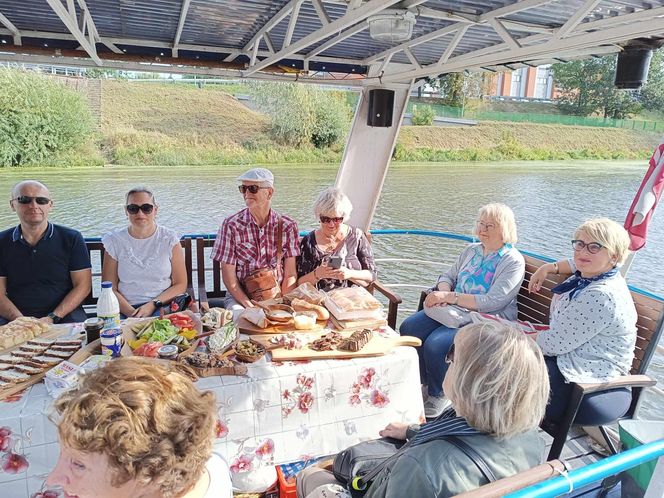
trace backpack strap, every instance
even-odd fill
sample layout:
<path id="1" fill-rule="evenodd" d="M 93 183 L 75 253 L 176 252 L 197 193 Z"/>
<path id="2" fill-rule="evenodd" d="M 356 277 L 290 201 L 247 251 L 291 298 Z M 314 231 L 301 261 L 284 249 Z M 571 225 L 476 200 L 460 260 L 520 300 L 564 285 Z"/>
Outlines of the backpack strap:
<path id="1" fill-rule="evenodd" d="M 493 482 L 497 480 L 496 476 L 483 458 L 468 444 L 456 436 L 445 436 L 444 439 L 452 444 L 462 451 L 465 455 L 469 457 L 477 467 L 488 482 Z"/>

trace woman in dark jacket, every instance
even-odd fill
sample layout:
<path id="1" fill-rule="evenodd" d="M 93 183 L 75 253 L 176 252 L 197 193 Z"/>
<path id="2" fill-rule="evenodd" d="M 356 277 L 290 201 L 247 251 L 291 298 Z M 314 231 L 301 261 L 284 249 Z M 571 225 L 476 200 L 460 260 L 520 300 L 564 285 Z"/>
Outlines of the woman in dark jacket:
<path id="1" fill-rule="evenodd" d="M 548 396 L 549 384 L 543 355 L 535 343 L 518 330 L 504 325 L 486 323 L 466 326 L 460 330 L 445 358 L 449 369 L 444 381 L 446 393 L 452 401 L 454 409 L 447 411 L 437 420 L 421 426 L 408 426 L 402 423 L 392 423 L 380 432 L 381 436 L 409 441 L 409 447 L 382 470 L 369 485 L 365 498 L 437 497 L 442 498 L 469 491 L 489 482 L 469 455 L 442 436 L 456 436 L 478 453 L 498 480 L 529 469 L 543 461 L 544 442 L 538 437 L 537 428 L 544 414 Z M 329 471 L 316 467 L 311 467 L 298 474 L 297 491 L 299 498 L 345 497 L 350 495 Z"/>

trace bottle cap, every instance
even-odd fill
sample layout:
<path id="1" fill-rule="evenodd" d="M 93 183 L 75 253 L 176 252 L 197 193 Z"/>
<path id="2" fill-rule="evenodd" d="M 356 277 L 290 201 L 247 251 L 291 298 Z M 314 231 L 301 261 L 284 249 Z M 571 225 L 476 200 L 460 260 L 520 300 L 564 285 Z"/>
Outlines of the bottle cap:
<path id="1" fill-rule="evenodd" d="M 108 288 L 112 288 L 112 282 L 108 281 L 103 281 L 101 284 L 102 289 Z"/>

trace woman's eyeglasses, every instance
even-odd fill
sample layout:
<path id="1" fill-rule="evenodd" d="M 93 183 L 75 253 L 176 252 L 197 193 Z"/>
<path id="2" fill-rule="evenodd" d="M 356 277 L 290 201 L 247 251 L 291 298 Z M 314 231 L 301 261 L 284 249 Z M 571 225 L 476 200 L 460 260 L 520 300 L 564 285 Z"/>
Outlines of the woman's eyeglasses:
<path id="1" fill-rule="evenodd" d="M 449 364 L 454 363 L 455 345 L 456 344 L 452 343 L 449 349 L 444 358 L 446 363 Z"/>
<path id="2" fill-rule="evenodd" d="M 261 189 L 266 189 L 270 187 L 264 187 L 256 185 L 242 185 L 238 186 L 240 193 L 244 195 L 248 190 L 251 194 L 255 194 Z"/>
<path id="3" fill-rule="evenodd" d="M 479 221 L 476 224 L 479 230 L 482 231 L 486 231 L 493 230 L 496 226 L 495 224 L 491 223 L 487 223 Z"/>
<path id="4" fill-rule="evenodd" d="M 51 202 L 50 198 L 45 197 L 41 197 L 26 196 L 22 195 L 14 199 L 20 204 L 26 205 L 31 204 L 33 200 L 39 205 L 45 205 Z"/>
<path id="5" fill-rule="evenodd" d="M 154 210 L 154 205 L 147 203 L 140 205 L 134 204 L 130 204 L 126 206 L 127 213 L 134 215 L 141 211 L 145 214 L 149 214 Z"/>
<path id="6" fill-rule="evenodd" d="M 328 223 L 332 222 L 335 224 L 341 224 L 343 221 L 343 217 L 336 217 L 320 216 L 320 222 L 324 224 L 330 224 Z"/>
<path id="7" fill-rule="evenodd" d="M 586 243 L 581 240 L 571 240 L 572 246 L 575 251 L 580 251 L 585 248 L 591 254 L 596 254 L 604 247 L 602 244 L 595 242 Z"/>

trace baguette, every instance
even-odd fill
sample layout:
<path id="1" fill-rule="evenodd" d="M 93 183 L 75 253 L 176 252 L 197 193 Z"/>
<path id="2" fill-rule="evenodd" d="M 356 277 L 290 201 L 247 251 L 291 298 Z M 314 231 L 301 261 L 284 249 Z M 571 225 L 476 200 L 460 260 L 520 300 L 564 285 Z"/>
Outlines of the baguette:
<path id="1" fill-rule="evenodd" d="M 329 312 L 325 307 L 313 304 L 298 298 L 294 298 L 291 302 L 291 307 L 296 311 L 314 311 L 317 316 L 317 320 L 328 320 L 330 316 Z"/>

